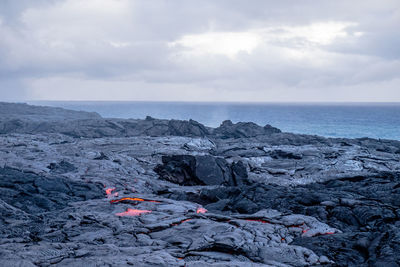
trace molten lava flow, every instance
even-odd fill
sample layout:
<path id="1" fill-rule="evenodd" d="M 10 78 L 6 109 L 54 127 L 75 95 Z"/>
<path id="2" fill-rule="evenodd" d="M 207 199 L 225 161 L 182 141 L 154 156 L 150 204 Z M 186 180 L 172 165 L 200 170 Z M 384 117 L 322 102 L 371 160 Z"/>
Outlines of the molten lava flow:
<path id="1" fill-rule="evenodd" d="M 137 198 L 125 197 L 123 198 L 109 201 L 111 202 L 110 203 L 128 202 L 132 201 L 149 202 L 157 203 L 161 203 L 160 201 L 144 199 L 140 198 Z"/>
<path id="2" fill-rule="evenodd" d="M 205 213 L 208 211 L 204 208 L 201 207 L 197 208 L 196 214 L 197 213 Z"/>
<path id="3" fill-rule="evenodd" d="M 114 214 L 117 216 L 138 216 L 142 214 L 152 213 L 151 212 L 150 210 L 144 210 L 132 209 L 128 208 L 125 212 L 119 213 Z"/>

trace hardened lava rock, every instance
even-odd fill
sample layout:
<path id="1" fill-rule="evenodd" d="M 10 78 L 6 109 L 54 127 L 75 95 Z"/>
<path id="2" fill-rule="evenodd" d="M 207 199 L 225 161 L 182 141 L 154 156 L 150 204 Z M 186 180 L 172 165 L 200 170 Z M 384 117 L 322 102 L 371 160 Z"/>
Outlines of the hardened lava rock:
<path id="1" fill-rule="evenodd" d="M 181 185 L 222 185 L 237 186 L 246 183 L 248 178 L 247 169 L 241 161 L 230 164 L 224 159 L 207 155 L 198 155 L 194 156 L 190 155 L 174 155 L 170 156 L 162 156 L 162 164 L 156 166 L 155 171 L 159 174 L 162 179 Z"/>
<path id="2" fill-rule="evenodd" d="M 390 140 L 327 138 L 315 136 L 284 133 L 270 126 L 261 127 L 253 123 L 234 123 L 227 121 L 215 130 L 193 121 L 160 120 L 149 117 L 144 120 L 105 119 L 94 113 L 74 112 L 66 110 L 0 103 L 0 266 L 216 266 L 396 266 L 400 266 L 400 142 Z"/>

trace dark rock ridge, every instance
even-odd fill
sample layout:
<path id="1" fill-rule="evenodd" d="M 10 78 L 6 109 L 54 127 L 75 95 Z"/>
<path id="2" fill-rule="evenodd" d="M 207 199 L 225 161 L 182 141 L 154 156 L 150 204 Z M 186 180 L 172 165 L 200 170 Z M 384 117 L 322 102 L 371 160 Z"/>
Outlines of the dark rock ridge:
<path id="1" fill-rule="evenodd" d="M 0 121 L 0 134 L 21 133 L 28 134 L 51 133 L 60 133 L 77 138 L 83 137 L 90 138 L 113 137 L 146 136 L 204 136 L 209 134 L 207 129 L 199 123 L 193 120 L 187 121 L 173 121 L 153 119 L 140 120 L 106 119 L 93 119 L 61 121 L 30 121 L 22 119 L 4 119 Z"/>
<path id="2" fill-rule="evenodd" d="M 252 122 L 241 122 L 234 124 L 229 120 L 226 120 L 217 128 L 213 132 L 213 134 L 220 138 L 226 139 L 227 138 L 244 138 L 260 136 L 267 135 L 275 133 L 280 133 L 282 132 L 278 129 L 269 125 L 262 127 Z"/>
<path id="3" fill-rule="evenodd" d="M 281 132 L 280 130 L 269 125 L 262 127 L 250 122 L 245 124 L 241 122 L 234 124 L 230 121 L 226 121 L 219 127 L 215 129 L 208 128 L 194 120 L 185 121 L 177 120 L 165 120 L 155 119 L 148 116 L 145 120 L 129 119 L 105 119 L 96 113 L 92 113 L 80 111 L 71 111 L 59 108 L 44 107 L 40 107 L 23 104 L 0 103 L 0 134 L 21 133 L 29 134 L 48 133 L 60 133 L 74 137 L 80 137 L 95 138 L 106 137 L 153 136 L 187 136 L 198 137 L 211 136 L 215 135 L 222 138 L 230 138 L 251 137 Z"/>
<path id="4" fill-rule="evenodd" d="M 0 254 L 0 266 L 220 266 L 400 266 L 400 142 L 391 140 L 326 138 L 317 136 L 284 133 L 270 126 L 261 127 L 253 123 L 233 123 L 225 120 L 219 128 L 208 128 L 195 121 L 161 120 L 148 117 L 144 120 L 105 119 L 93 114 L 24 105 L 0 104 Z"/>

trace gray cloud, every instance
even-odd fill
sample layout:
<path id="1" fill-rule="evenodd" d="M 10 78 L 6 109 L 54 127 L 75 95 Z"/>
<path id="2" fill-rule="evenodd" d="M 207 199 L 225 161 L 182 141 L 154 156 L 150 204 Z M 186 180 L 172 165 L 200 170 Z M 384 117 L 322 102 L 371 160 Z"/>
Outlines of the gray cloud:
<path id="1" fill-rule="evenodd" d="M 396 90 L 400 85 L 400 38 L 397 33 L 400 22 L 400 6 L 396 0 L 372 1 L 274 1 L 256 0 L 249 2 L 234 0 L 205 1 L 183 0 L 168 1 L 122 0 L 87 1 L 69 0 L 11 1 L 0 1 L 0 100 L 19 99 L 94 99 L 165 100 L 294 101 L 298 100 L 307 101 L 400 101 L 400 90 Z"/>

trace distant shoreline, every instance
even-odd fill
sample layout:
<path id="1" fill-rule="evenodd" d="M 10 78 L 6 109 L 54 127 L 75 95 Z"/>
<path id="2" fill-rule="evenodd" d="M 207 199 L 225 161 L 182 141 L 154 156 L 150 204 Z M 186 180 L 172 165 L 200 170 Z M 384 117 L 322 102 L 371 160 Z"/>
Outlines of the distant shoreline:
<path id="1" fill-rule="evenodd" d="M 236 122 L 250 121 L 261 125 L 270 124 L 286 132 L 302 134 L 314 134 L 327 137 L 340 138 L 358 138 L 365 137 L 400 140 L 400 103 L 394 102 L 342 102 L 320 103 L 302 102 L 296 103 L 292 102 L 284 103 L 272 102 L 268 103 L 230 102 L 168 102 L 146 101 L 30 101 L 29 104 L 58 107 L 79 111 L 96 112 L 105 118 L 143 119 L 149 116 L 162 119 L 195 120 L 209 127 L 218 127 L 222 121 L 229 120 Z"/>

